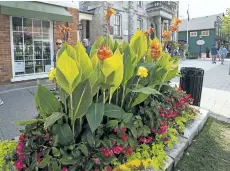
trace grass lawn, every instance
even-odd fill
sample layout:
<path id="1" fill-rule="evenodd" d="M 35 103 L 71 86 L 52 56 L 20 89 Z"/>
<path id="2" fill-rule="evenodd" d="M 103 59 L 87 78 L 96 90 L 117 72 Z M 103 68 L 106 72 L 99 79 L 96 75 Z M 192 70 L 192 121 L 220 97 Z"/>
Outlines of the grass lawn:
<path id="1" fill-rule="evenodd" d="M 189 147 L 185 152 L 183 157 L 174 170 L 175 171 L 230 171 L 230 124 L 229 124 L 209 118 L 204 128 Z"/>

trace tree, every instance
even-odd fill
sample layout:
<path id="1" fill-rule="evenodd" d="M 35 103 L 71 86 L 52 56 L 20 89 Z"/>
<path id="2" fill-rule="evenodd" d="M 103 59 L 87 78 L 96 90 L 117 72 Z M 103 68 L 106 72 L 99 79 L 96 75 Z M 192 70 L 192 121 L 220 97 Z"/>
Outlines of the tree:
<path id="1" fill-rule="evenodd" d="M 223 18 L 222 30 L 225 34 L 229 35 L 230 33 L 230 10 L 229 7 L 226 11 L 226 14 Z"/>

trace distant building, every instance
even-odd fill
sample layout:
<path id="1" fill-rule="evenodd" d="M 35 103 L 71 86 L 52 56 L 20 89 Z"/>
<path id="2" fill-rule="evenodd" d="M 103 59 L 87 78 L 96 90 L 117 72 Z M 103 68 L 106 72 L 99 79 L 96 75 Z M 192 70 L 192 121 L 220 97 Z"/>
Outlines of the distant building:
<path id="1" fill-rule="evenodd" d="M 124 40 L 129 41 L 131 37 L 137 30 L 137 29 L 146 30 L 151 26 L 155 28 L 155 32 L 153 36 L 157 36 L 160 40 L 163 30 L 167 30 L 171 24 L 174 17 L 178 17 L 179 5 L 179 1 L 96 1 L 81 1 L 80 3 L 79 18 L 80 24 L 82 27 L 80 33 L 80 39 L 87 38 L 93 43 L 99 36 L 105 36 L 107 33 L 107 25 L 104 19 L 104 12 L 108 7 L 112 7 L 115 11 L 115 15 L 112 16 L 110 20 L 111 24 L 111 29 L 110 36 L 114 39 L 119 41 Z M 176 33 L 172 35 L 172 40 L 177 40 L 177 35 Z"/>
<path id="2" fill-rule="evenodd" d="M 182 21 L 182 23 L 179 28 L 178 39 L 180 41 L 187 41 L 187 23 L 188 25 L 188 42 L 189 46 L 188 50 L 191 55 L 199 55 L 200 47 L 196 44 L 197 40 L 201 39 L 205 41 L 205 45 L 202 45 L 202 50 L 201 48 L 202 53 L 205 53 L 207 49 L 211 49 L 214 44 L 218 48 L 220 48 L 223 43 L 229 51 L 229 43 L 230 39 L 229 35 L 225 35 L 225 34 L 221 32 L 222 19 L 224 14 L 223 13 L 219 14 L 218 14 L 209 16 L 194 18 L 189 20 L 189 22 L 188 23 L 187 19 Z"/>

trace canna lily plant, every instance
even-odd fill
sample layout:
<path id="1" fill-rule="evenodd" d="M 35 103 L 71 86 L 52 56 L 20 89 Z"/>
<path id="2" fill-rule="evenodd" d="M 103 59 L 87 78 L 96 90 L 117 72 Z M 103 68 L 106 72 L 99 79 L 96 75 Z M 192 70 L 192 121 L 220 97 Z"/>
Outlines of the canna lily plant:
<path id="1" fill-rule="evenodd" d="M 163 51 L 163 44 L 156 38 L 152 39 L 140 30 L 135 33 L 129 43 L 125 42 L 121 43 L 112 40 L 110 36 L 103 37 L 99 37 L 93 45 L 89 55 L 86 52 L 84 47 L 81 42 L 77 42 L 75 47 L 69 46 L 67 36 L 69 30 L 64 28 L 60 31 L 63 35 L 65 42 L 59 53 L 56 68 L 49 72 L 49 79 L 55 81 L 57 88 L 56 95 L 51 92 L 44 86 L 39 83 L 35 97 L 35 102 L 39 115 L 37 118 L 25 121 L 19 121 L 15 123 L 26 127 L 22 130 L 22 134 L 18 143 L 18 158 L 15 162 L 15 166 L 19 171 L 30 170 L 35 170 L 78 171 L 101 170 L 109 171 L 113 169 L 119 170 L 135 167 L 151 167 L 155 169 L 162 169 L 164 166 L 164 161 L 167 160 L 164 150 L 165 145 L 171 146 L 175 142 L 178 134 L 174 125 L 179 125 L 181 131 L 183 126 L 193 115 L 188 106 L 192 101 L 183 93 L 177 95 L 173 101 L 179 101 L 178 97 L 184 97 L 174 108 L 170 103 L 162 101 L 168 94 L 165 90 L 166 82 L 177 76 L 179 60 L 178 56 L 172 59 L 167 53 Z M 171 110 L 164 110 L 164 106 L 155 111 L 156 106 L 153 107 L 153 113 L 143 114 L 138 114 L 142 111 L 141 107 L 144 103 L 149 101 L 150 98 L 157 103 L 164 103 L 166 108 L 171 107 Z M 105 19 L 108 25 L 108 33 L 110 25 L 110 17 L 116 12 L 109 7 L 105 12 Z M 181 20 L 175 19 L 176 27 Z M 154 32 L 153 28 L 150 28 L 148 34 Z M 191 117 L 186 117 L 189 112 Z M 182 111 L 187 114 L 182 115 Z M 162 118 L 164 113 L 165 119 Z M 175 120 L 178 115 L 179 119 Z"/>

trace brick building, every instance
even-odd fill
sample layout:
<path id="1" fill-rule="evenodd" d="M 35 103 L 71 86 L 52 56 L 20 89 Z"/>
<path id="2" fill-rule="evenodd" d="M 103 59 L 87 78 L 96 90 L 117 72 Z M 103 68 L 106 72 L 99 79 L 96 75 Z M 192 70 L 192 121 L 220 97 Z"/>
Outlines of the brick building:
<path id="1" fill-rule="evenodd" d="M 47 77 L 48 70 L 53 66 L 53 58 L 56 46 L 55 43 L 57 38 L 59 38 L 58 31 L 58 25 L 65 25 L 71 28 L 69 44 L 75 45 L 78 38 L 78 13 L 79 3 L 74 1 L 64 2 L 66 1 L 58 2 L 18 1 L 0 1 L 0 84 L 3 83 L 20 81 Z"/>

